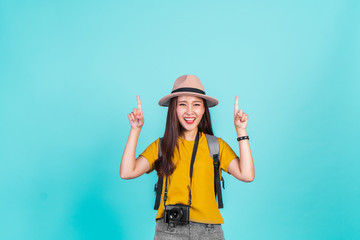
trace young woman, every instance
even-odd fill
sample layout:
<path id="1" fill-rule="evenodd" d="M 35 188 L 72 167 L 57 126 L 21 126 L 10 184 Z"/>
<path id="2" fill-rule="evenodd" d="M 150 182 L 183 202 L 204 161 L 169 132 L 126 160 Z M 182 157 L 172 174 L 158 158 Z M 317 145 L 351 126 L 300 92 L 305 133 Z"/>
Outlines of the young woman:
<path id="1" fill-rule="evenodd" d="M 198 78 L 193 75 L 184 75 L 176 79 L 171 93 L 160 99 L 159 106 L 168 106 L 168 111 L 165 132 L 162 140 L 158 139 L 148 146 L 139 157 L 135 159 L 136 146 L 144 120 L 140 97 L 137 95 L 138 109 L 134 108 L 132 113 L 128 114 L 131 130 L 121 161 L 120 176 L 124 179 L 130 179 L 138 177 L 145 173 L 149 173 L 155 169 L 158 175 L 163 177 L 161 200 L 156 217 L 155 239 L 225 239 L 221 226 L 224 222 L 217 205 L 214 187 L 214 166 L 205 134 L 213 135 L 210 117 L 209 108 L 218 105 L 218 100 L 205 94 L 204 87 Z M 220 169 L 232 175 L 240 181 L 249 182 L 253 181 L 255 175 L 254 166 L 246 130 L 248 122 L 248 115 L 238 108 L 238 97 L 235 97 L 234 123 L 239 142 L 240 159 L 226 142 L 218 137 Z M 182 223 L 177 222 L 179 217 L 187 214 L 189 208 L 188 222 Z M 174 210 L 172 206 L 179 207 Z M 161 156 L 158 154 L 161 149 Z"/>

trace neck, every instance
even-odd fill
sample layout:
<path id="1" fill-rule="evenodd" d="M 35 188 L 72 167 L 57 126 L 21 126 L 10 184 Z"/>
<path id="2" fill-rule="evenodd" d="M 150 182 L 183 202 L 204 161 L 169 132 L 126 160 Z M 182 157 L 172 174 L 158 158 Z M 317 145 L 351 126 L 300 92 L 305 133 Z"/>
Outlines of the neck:
<path id="1" fill-rule="evenodd" d="M 195 140 L 198 129 L 199 128 L 196 128 L 190 131 L 184 131 L 181 133 L 181 137 L 186 140 L 189 141 L 193 141 Z"/>

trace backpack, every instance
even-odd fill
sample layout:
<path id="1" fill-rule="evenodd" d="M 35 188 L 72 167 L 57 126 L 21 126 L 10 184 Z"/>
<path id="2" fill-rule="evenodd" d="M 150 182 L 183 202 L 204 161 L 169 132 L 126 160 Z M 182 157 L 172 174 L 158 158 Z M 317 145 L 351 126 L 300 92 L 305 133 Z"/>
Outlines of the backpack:
<path id="1" fill-rule="evenodd" d="M 218 203 L 218 208 L 223 208 L 222 194 L 221 190 L 220 181 L 222 181 L 222 185 L 225 190 L 224 184 L 224 180 L 222 176 L 220 176 L 219 171 L 220 164 L 219 159 L 219 143 L 217 137 L 213 136 L 214 135 L 205 134 L 207 141 L 209 149 L 210 155 L 211 156 L 213 160 L 214 170 L 214 180 L 215 196 L 217 197 Z M 160 204 L 160 200 L 162 191 L 163 181 L 163 176 L 159 177 L 158 176 L 158 180 L 155 185 L 154 190 L 156 194 L 155 204 L 154 206 L 154 210 L 158 210 Z M 161 151 L 161 144 L 162 138 L 160 138 L 159 145 L 159 155 L 158 153 L 159 158 L 162 156 Z"/>

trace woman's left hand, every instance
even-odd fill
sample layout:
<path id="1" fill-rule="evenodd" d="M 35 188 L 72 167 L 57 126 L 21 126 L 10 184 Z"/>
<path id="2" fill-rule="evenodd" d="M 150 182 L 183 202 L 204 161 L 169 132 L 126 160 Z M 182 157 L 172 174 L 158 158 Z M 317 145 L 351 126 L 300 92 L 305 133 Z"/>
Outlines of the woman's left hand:
<path id="1" fill-rule="evenodd" d="M 235 101 L 234 118 L 234 124 L 236 129 L 246 129 L 248 122 L 248 115 L 241 110 L 242 109 L 238 110 L 238 96 L 236 96 Z"/>

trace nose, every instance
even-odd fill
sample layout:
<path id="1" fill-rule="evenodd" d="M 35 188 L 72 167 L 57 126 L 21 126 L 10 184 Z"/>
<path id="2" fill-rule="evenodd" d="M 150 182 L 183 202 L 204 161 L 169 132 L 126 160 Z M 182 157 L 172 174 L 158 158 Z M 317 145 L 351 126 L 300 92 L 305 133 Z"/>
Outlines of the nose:
<path id="1" fill-rule="evenodd" d="M 190 104 L 188 105 L 186 110 L 188 110 L 185 112 L 189 114 L 193 112 L 192 106 Z"/>

